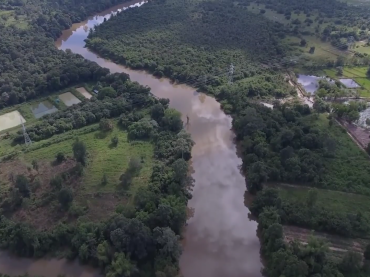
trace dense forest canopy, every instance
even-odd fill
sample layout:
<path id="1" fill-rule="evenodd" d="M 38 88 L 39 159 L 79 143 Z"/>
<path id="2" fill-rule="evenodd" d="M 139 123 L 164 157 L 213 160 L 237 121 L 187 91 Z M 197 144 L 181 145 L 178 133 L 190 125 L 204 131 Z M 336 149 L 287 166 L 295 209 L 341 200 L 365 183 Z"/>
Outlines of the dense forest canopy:
<path id="1" fill-rule="evenodd" d="M 145 69 L 157 76 L 166 76 L 172 79 L 193 84 L 208 81 L 212 86 L 227 81 L 227 73 L 232 62 L 235 67 L 235 80 L 255 75 L 259 68 L 254 62 L 270 64 L 284 57 L 286 50 L 279 42 L 279 37 L 284 36 L 285 29 L 283 25 L 272 22 L 226 1 L 190 1 L 186 2 L 169 0 L 170 1 L 152 1 L 137 9 L 131 9 L 116 16 L 104 24 L 97 26 L 89 36 L 87 46 L 105 56 L 110 57 L 135 69 Z M 164 19 L 162 14 L 167 14 Z"/>
<path id="2" fill-rule="evenodd" d="M 289 26 L 290 34 L 295 35 L 313 35 L 317 36 L 323 41 L 330 41 L 333 46 L 343 50 L 347 50 L 349 46 L 348 42 L 351 42 L 351 38 L 355 41 L 368 40 L 370 27 L 369 17 L 370 6 L 364 4 L 360 6 L 356 5 L 350 5 L 342 1 L 333 0 L 323 1 L 307 1 L 301 0 L 297 1 L 287 0 L 278 1 L 264 0 L 251 1 L 249 0 L 243 0 L 238 3 L 248 6 L 253 3 L 263 6 L 263 12 L 267 8 L 285 16 L 285 19 L 290 20 Z M 293 14 L 304 14 L 306 17 L 291 18 Z M 312 25 L 316 27 L 310 31 L 306 28 Z"/>
<path id="3" fill-rule="evenodd" d="M 72 23 L 81 21 L 91 14 L 124 1 L 106 0 L 93 1 L 89 0 L 81 1 L 48 1 L 28 0 L 26 1 L 5 1 L 1 6 L 13 20 L 15 24 L 9 23 L 9 19 L 0 19 L 0 31 L 1 35 L 0 48 L 0 109 L 6 106 L 17 104 L 41 95 L 46 95 L 72 85 L 83 82 L 94 81 L 107 74 L 107 70 L 68 51 L 64 52 L 57 50 L 53 42 L 61 33 L 65 29 L 70 27 Z"/>

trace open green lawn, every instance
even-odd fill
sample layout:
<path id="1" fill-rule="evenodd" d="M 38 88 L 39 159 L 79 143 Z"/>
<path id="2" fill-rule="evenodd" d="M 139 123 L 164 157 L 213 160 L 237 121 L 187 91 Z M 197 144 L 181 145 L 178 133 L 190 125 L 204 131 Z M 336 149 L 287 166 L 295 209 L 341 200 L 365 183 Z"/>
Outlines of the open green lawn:
<path id="1" fill-rule="evenodd" d="M 363 42 L 357 42 L 355 48 L 351 49 L 353 50 L 360 53 L 365 54 L 366 54 L 370 55 L 370 46 L 366 45 L 366 42 L 362 41 Z"/>
<path id="2" fill-rule="evenodd" d="M 370 215 L 370 197 L 361 195 L 345 193 L 336 191 L 324 190 L 318 189 L 317 205 L 324 206 L 330 210 L 333 210 L 341 212 L 348 212 L 353 213 L 362 212 Z M 308 192 L 311 189 L 307 187 L 295 187 L 280 185 L 278 187 L 279 195 L 284 199 L 294 199 L 300 202 L 304 203 L 307 198 Z"/>
<path id="3" fill-rule="evenodd" d="M 366 73 L 368 69 L 368 67 L 345 67 L 343 70 L 343 74 L 345 77 L 352 78 L 366 78 Z"/>
<path id="4" fill-rule="evenodd" d="M 303 47 L 300 44 L 301 38 L 296 37 L 292 36 L 287 36 L 283 41 L 287 44 L 295 47 L 297 53 L 303 54 L 308 57 L 315 59 L 336 59 L 339 55 L 343 56 L 348 54 L 347 52 L 343 52 L 334 47 L 329 43 L 323 42 L 319 39 L 313 36 L 302 36 L 307 41 L 307 45 Z M 315 47 L 315 51 L 312 55 L 309 52 L 310 47 Z"/>
<path id="5" fill-rule="evenodd" d="M 320 119 L 315 121 L 314 126 L 322 131 L 327 137 L 329 139 L 327 143 L 333 148 L 333 157 L 325 158 L 325 174 L 323 174 L 322 188 L 343 191 L 360 193 L 366 193 L 370 196 L 370 161 L 368 155 L 355 144 L 343 128 L 335 124 L 329 127 L 329 121 L 326 115 L 321 114 L 319 118 Z"/>
<path id="6" fill-rule="evenodd" d="M 116 128 L 111 132 L 107 133 L 103 133 L 96 131 L 85 134 L 78 135 L 78 139 L 85 142 L 89 156 L 87 164 L 82 182 L 87 193 L 104 192 L 113 192 L 119 182 L 119 178 L 124 172 L 128 166 L 131 157 L 141 159 L 143 168 L 141 169 L 140 176 L 135 178 L 133 186 L 129 189 L 134 193 L 138 185 L 147 184 L 150 177 L 153 164 L 153 145 L 149 142 L 144 142 L 140 141 L 131 143 L 127 141 L 127 133 Z M 76 138 L 69 138 L 58 143 L 54 143 L 49 146 L 41 148 L 25 153 L 24 157 L 27 162 L 34 160 L 44 160 L 53 161 L 58 152 L 62 152 L 69 156 L 72 156 L 72 144 Z M 118 136 L 119 142 L 117 147 L 111 146 L 111 137 Z M 108 181 L 107 185 L 102 186 L 101 181 L 104 173 L 106 173 Z M 85 128 L 92 128 L 90 126 Z M 47 143 L 45 140 L 43 144 Z"/>
<path id="7" fill-rule="evenodd" d="M 366 78 L 354 78 L 357 83 L 362 86 L 365 90 L 370 91 L 370 79 Z"/>

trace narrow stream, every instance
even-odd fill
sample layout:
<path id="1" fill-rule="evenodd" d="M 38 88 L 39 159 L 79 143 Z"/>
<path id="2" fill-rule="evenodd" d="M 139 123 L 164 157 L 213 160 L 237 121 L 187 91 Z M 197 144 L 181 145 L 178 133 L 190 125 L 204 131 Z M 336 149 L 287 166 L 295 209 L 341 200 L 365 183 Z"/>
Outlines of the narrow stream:
<path id="1" fill-rule="evenodd" d="M 98 63 L 102 67 L 108 68 L 113 72 L 124 72 L 130 75 L 131 79 L 151 88 L 152 93 L 157 96 L 170 99 L 170 106 L 180 111 L 185 119 L 187 114 L 190 119 L 188 130 L 196 144 L 192 150 L 195 185 L 193 192 L 193 198 L 189 203 L 189 207 L 194 209 L 194 216 L 188 220 L 188 225 L 185 232 L 184 251 L 180 261 L 181 270 L 184 277 L 260 277 L 262 265 L 260 257 L 260 244 L 256 234 L 257 223 L 248 218 L 249 210 L 244 206 L 245 181 L 238 168 L 242 162 L 236 153 L 236 148 L 233 142 L 234 135 L 231 130 L 231 118 L 222 111 L 218 102 L 213 98 L 197 92 L 191 87 L 183 85 L 172 85 L 168 79 L 158 79 L 142 71 L 134 71 L 102 58 L 83 47 L 90 28 L 103 22 L 104 18 L 109 18 L 111 13 L 131 5 L 141 6 L 142 2 L 129 2 L 96 15 L 83 22 L 75 24 L 68 30 L 64 31 L 62 35 L 56 42 L 56 46 L 62 50 L 70 49 L 75 53 L 80 54 L 87 59 Z M 27 271 L 32 275 L 37 274 L 52 277 L 62 274 L 73 277 L 80 276 L 90 277 L 96 275 L 90 269 L 76 264 L 67 264 L 64 260 L 36 261 L 10 258 L 2 253 L 0 257 L 0 272 L 10 274 L 17 274 Z"/>

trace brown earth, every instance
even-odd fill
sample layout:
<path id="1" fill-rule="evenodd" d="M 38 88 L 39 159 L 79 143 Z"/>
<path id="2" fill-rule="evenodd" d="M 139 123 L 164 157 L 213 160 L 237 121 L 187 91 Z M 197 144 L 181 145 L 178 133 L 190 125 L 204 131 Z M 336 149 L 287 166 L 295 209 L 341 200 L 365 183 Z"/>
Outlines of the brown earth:
<path id="1" fill-rule="evenodd" d="M 74 196 L 73 207 L 67 212 L 61 210 L 60 205 L 57 199 L 57 192 L 53 191 L 50 182 L 54 177 L 70 170 L 76 165 L 76 160 L 69 158 L 61 164 L 54 164 L 47 161 L 38 161 L 38 170 L 34 170 L 31 165 L 18 158 L 16 159 L 0 163 L 0 205 L 4 208 L 4 212 L 8 217 L 17 222 L 27 222 L 39 230 L 45 230 L 53 228 L 59 222 L 74 222 L 78 217 L 82 220 L 94 221 L 98 221 L 106 219 L 107 215 L 114 213 L 118 205 L 124 206 L 129 205 L 127 196 L 114 193 L 85 193 L 82 178 L 75 176 L 70 177 L 64 184 L 72 189 Z M 13 211 L 5 211 L 10 198 L 12 194 L 11 189 L 15 184 L 16 175 L 22 175 L 26 176 L 30 184 L 31 195 L 30 199 L 24 198 L 21 206 Z"/>

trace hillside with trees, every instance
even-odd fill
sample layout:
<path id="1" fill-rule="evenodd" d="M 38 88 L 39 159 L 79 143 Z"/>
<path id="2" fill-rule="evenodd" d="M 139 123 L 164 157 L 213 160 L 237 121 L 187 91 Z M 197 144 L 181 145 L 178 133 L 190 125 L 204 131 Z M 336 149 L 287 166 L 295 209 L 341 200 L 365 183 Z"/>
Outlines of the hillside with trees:
<path id="1" fill-rule="evenodd" d="M 107 74 L 107 70 L 100 67 L 76 54 L 60 51 L 55 47 L 53 40 L 59 37 L 63 30 L 70 27 L 72 23 L 81 21 L 92 14 L 122 2 L 117 0 L 79 1 L 77 6 L 75 1 L 64 1 L 60 2 L 50 1 L 34 0 L 32 1 L 6 1 L 0 4 L 0 8 L 4 13 L 0 20 L 0 31 L 1 35 L 0 48 L 0 109 L 10 105 L 21 103 L 39 96 L 45 95 L 81 82 L 95 81 Z"/>
<path id="2" fill-rule="evenodd" d="M 119 14 L 103 24 L 94 28 L 87 41 L 87 46 L 103 56 L 128 66 L 134 69 L 144 69 L 159 77 L 165 76 L 180 82 L 185 82 L 209 91 L 215 86 L 227 83 L 227 75 L 231 62 L 235 68 L 234 82 L 261 74 L 261 62 L 273 67 L 274 62 L 284 57 L 288 49 L 279 42 L 286 32 L 284 25 L 271 22 L 263 18 L 226 1 L 195 1 L 185 2 L 168 0 L 170 1 L 152 1 L 137 9 L 131 9 Z M 163 19 L 162 14 L 166 14 L 166 19 Z"/>

